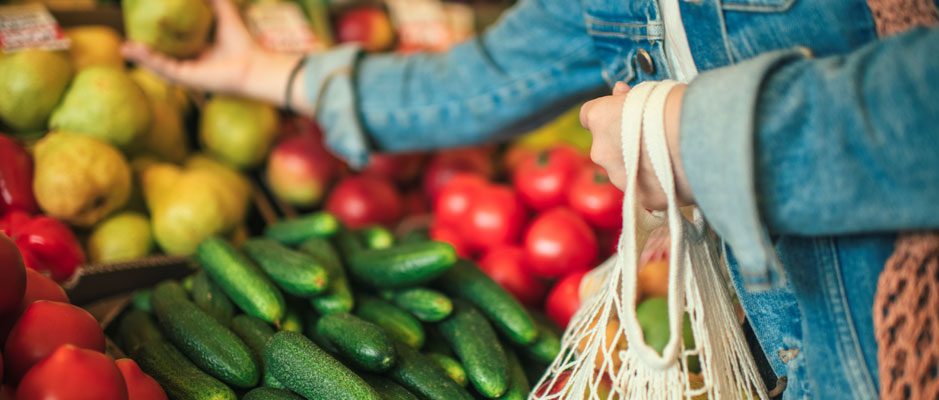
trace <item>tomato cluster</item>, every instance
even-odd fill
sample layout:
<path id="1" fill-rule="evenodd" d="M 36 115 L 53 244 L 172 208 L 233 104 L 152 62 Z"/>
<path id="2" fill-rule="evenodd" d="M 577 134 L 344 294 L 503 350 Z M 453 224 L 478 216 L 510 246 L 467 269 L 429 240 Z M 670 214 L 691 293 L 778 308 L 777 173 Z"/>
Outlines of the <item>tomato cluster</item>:
<path id="1" fill-rule="evenodd" d="M 105 355 L 105 338 L 101 327 L 94 317 L 83 309 L 71 304 L 62 288 L 50 279 L 31 268 L 25 268 L 23 259 L 14 242 L 4 234 L 0 233 L 0 295 L 0 343 L 3 343 L 0 371 L 4 386 L 0 386 L 0 399 L 37 400 L 80 398 L 107 400 L 166 400 L 167 396 L 154 379 L 142 372 L 133 360 L 123 359 L 116 361 Z"/>

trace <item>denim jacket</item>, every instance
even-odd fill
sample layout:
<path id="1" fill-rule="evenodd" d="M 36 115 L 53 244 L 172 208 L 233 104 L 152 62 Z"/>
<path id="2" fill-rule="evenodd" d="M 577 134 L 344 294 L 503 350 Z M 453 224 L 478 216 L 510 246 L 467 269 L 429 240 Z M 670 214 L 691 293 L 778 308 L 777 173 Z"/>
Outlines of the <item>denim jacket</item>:
<path id="1" fill-rule="evenodd" d="M 682 157 L 692 190 L 704 215 L 727 244 L 727 259 L 738 294 L 774 373 L 789 378 L 783 398 L 876 398 L 878 382 L 872 308 L 877 279 L 898 231 L 939 228 L 939 30 L 919 29 L 879 41 L 869 7 L 865 0 L 679 0 L 682 18 L 699 76 L 690 84 L 683 101 L 681 128 Z M 603 94 L 617 81 L 631 83 L 669 78 L 671 73 L 664 49 L 664 26 L 655 0 L 522 0 L 488 31 L 442 54 L 362 56 L 359 49 L 351 45 L 313 56 L 307 64 L 306 85 L 330 147 L 355 165 L 363 165 L 370 152 L 426 149 L 496 141 L 528 129 L 580 101 Z"/>

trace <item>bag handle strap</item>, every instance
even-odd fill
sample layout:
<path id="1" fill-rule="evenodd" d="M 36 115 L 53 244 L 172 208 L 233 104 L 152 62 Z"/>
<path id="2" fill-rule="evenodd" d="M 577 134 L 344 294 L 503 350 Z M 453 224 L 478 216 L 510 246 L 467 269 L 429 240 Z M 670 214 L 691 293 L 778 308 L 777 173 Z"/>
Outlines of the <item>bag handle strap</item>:
<path id="1" fill-rule="evenodd" d="M 674 178 L 668 146 L 664 134 L 664 105 L 668 95 L 679 82 L 668 80 L 660 82 L 644 82 L 629 91 L 623 105 L 621 127 L 621 145 L 627 173 L 627 183 L 623 208 L 623 232 L 635 232 L 637 225 L 637 197 L 636 193 L 640 151 L 644 148 L 667 199 L 667 215 L 671 240 L 669 274 L 668 317 L 671 336 L 661 356 L 646 343 L 636 316 L 636 286 L 638 258 L 636 235 L 623 234 L 620 239 L 618 256 L 623 267 L 623 282 L 621 299 L 625 302 L 624 321 L 628 341 L 641 360 L 651 368 L 666 369 L 676 362 L 681 348 L 684 301 L 684 285 L 687 261 L 683 238 L 684 219 L 678 207 Z"/>

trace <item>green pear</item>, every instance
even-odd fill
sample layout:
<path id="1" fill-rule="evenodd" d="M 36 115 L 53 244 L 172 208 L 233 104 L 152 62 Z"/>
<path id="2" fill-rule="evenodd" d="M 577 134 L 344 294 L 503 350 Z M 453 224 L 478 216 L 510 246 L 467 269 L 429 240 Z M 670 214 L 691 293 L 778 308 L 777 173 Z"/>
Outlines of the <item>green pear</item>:
<path id="1" fill-rule="evenodd" d="M 78 226 L 87 227 L 93 225 L 125 204 L 129 196 L 131 187 L 131 173 L 127 162 L 122 154 L 110 144 L 90 136 L 59 131 L 50 133 L 38 142 L 34 149 L 34 157 L 35 167 L 33 185 L 34 194 L 41 209 L 47 214 Z"/>
<path id="2" fill-rule="evenodd" d="M 206 47 L 209 30 L 212 24 L 213 12 L 207 0 L 123 0 L 122 5 L 125 29 L 129 40 L 146 44 L 155 50 L 177 58 L 193 57 Z"/>
<path id="3" fill-rule="evenodd" d="M 89 237 L 87 245 L 87 251 L 91 262 L 111 262 L 138 259 L 151 253 L 153 246 L 153 242 L 150 229 L 150 223 L 145 215 L 134 212 L 123 212 L 108 218 L 97 225 Z"/>
<path id="4" fill-rule="evenodd" d="M 66 89 L 73 73 L 70 59 L 66 54 L 40 50 L 26 50 L 11 54 L 0 54 L 0 94 L 0 120 L 17 131 L 38 131 L 45 128 L 50 114 L 58 103 Z"/>
<path id="5" fill-rule="evenodd" d="M 152 117 L 149 104 L 145 94 L 129 76 L 126 72 L 121 69 L 109 66 L 93 66 L 82 70 L 78 73 L 59 106 L 53 112 L 49 124 L 52 129 L 61 130 L 90 135 L 122 148 L 129 146 L 139 136 L 150 130 Z"/>
<path id="6" fill-rule="evenodd" d="M 173 88 L 155 76 L 145 70 L 137 68 L 130 73 L 131 78 L 138 84 L 145 94 L 149 102 L 152 118 L 150 128 L 131 145 L 131 153 L 138 154 L 152 154 L 165 160 L 180 163 L 187 157 L 189 150 L 182 115 L 173 94 Z"/>
<path id="7" fill-rule="evenodd" d="M 190 255 L 204 238 L 225 232 L 228 224 L 224 208 L 219 202 L 224 193 L 220 192 L 208 174 L 188 171 L 180 175 L 179 179 L 162 195 L 151 213 L 155 240 L 167 254 Z"/>
<path id="8" fill-rule="evenodd" d="M 278 121 L 277 111 L 271 105 L 253 100 L 216 96 L 209 100 L 203 110 L 200 129 L 200 140 L 211 155 L 240 169 L 255 167 L 263 161 L 277 135 Z"/>
<path id="9" fill-rule="evenodd" d="M 169 103 L 176 107 L 180 114 L 185 114 L 190 106 L 190 101 L 185 88 L 181 86 L 171 84 L 147 69 L 138 67 L 132 69 L 129 73 L 131 77 L 150 98 L 157 98 Z"/>

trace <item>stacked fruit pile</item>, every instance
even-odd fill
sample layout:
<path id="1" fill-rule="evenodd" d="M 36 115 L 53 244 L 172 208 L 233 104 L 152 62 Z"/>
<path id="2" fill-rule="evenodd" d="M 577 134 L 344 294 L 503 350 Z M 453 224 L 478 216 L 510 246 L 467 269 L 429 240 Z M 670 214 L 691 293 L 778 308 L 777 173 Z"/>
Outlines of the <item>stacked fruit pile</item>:
<path id="1" fill-rule="evenodd" d="M 235 391 L 251 390 L 245 398 L 259 399 L 286 398 L 375 399 L 386 398 L 473 399 L 475 394 L 486 398 L 525 399 L 530 392 L 529 378 L 537 378 L 560 350 L 558 331 L 548 322 L 525 308 L 469 260 L 459 259 L 452 245 L 427 239 L 418 232 L 399 238 L 380 226 L 351 230 L 326 211 L 271 225 L 263 237 L 247 239 L 239 250 L 223 238 L 211 237 L 201 242 L 195 254 L 202 270 L 181 282 L 167 281 L 137 295 L 134 309 L 124 314 L 116 330 L 120 345 L 176 399 L 235 398 Z"/>

